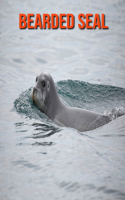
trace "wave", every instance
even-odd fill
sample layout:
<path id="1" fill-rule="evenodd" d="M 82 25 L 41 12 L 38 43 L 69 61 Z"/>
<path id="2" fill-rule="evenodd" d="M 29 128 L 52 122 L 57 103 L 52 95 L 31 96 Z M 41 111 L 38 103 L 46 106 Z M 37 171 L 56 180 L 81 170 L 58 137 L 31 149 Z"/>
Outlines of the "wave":
<path id="1" fill-rule="evenodd" d="M 60 81 L 56 83 L 56 88 L 60 97 L 64 103 L 68 105 L 68 106 L 75 107 L 83 108 L 89 110 L 102 113 L 107 116 L 112 120 L 120 116 L 125 115 L 125 89 L 123 88 L 111 86 L 103 85 L 92 84 L 80 81 L 66 80 L 68 81 Z M 29 89 L 21 93 L 19 97 L 14 101 L 14 106 L 19 114 L 24 115 L 29 118 L 37 119 L 41 120 L 42 118 L 43 123 L 47 124 L 48 120 L 48 117 L 43 114 L 33 103 L 31 99 L 31 92 L 32 88 L 29 88 Z M 52 121 L 51 124 L 52 126 Z"/>

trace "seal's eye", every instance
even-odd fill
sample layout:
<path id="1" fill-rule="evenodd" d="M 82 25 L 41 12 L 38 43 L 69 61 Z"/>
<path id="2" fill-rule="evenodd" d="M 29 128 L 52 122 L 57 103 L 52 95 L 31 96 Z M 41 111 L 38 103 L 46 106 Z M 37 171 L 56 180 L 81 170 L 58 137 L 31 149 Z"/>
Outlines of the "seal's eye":
<path id="1" fill-rule="evenodd" d="M 37 76 L 36 79 L 36 83 L 38 79 L 38 78 Z"/>
<path id="2" fill-rule="evenodd" d="M 45 81 L 42 81 L 42 86 L 45 87 Z"/>

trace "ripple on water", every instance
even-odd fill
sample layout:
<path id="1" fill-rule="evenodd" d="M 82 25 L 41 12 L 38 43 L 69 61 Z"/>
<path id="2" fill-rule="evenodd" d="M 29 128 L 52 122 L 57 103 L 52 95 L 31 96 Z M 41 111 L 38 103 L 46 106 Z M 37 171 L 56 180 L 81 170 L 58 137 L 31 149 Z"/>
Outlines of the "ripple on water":
<path id="1" fill-rule="evenodd" d="M 125 89 L 111 86 L 103 85 L 99 85 L 93 84 L 77 81 L 67 80 L 69 81 L 61 81 L 57 83 L 56 82 L 56 87 L 59 94 L 64 103 L 65 103 L 70 106 L 83 108 L 86 109 L 102 113 L 107 116 L 112 120 L 125 114 Z M 57 132 L 61 131 L 60 130 L 52 121 L 35 106 L 34 105 L 31 99 L 31 93 L 32 87 L 24 92 L 21 93 L 19 97 L 15 100 L 14 105 L 14 106 L 19 114 L 24 115 L 29 118 L 32 119 L 37 119 L 41 121 L 41 123 L 35 123 L 31 124 L 35 127 L 35 134 L 32 135 L 33 138 L 42 138 L 50 136 Z M 20 124 L 16 124 L 17 127 Z"/>

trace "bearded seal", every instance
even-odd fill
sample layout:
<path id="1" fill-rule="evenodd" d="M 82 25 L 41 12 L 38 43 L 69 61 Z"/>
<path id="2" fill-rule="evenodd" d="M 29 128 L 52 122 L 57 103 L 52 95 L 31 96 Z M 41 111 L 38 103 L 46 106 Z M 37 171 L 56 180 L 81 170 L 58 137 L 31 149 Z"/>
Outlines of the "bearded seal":
<path id="1" fill-rule="evenodd" d="M 47 115 L 50 119 L 56 123 L 57 125 L 62 126 L 74 128 L 81 132 L 86 131 L 88 131 L 99 127 L 111 121 L 108 116 L 104 116 L 100 113 L 98 113 L 79 108 L 69 107 L 64 104 L 61 100 L 57 92 L 53 79 L 50 74 L 45 74 L 41 73 L 40 75 L 36 77 L 36 85 L 33 89 L 31 95 L 33 102 L 40 110 L 42 112 Z"/>

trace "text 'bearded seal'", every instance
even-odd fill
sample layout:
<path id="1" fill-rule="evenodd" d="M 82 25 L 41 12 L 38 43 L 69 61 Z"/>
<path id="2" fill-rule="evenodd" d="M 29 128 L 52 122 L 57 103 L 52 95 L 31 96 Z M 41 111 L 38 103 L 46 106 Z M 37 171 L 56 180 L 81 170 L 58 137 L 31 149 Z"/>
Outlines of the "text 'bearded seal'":
<path id="1" fill-rule="evenodd" d="M 79 131 L 88 131 L 99 127 L 111 121 L 108 116 L 103 116 L 102 114 L 98 113 L 97 113 L 83 109 L 80 108 L 68 107 L 61 101 L 56 89 L 54 82 L 51 76 L 52 75 L 40 73 L 40 75 L 36 77 L 36 85 L 33 89 L 31 96 L 34 104 L 44 113 L 53 121 L 58 125 L 61 126 L 69 127 L 77 129 Z"/>

